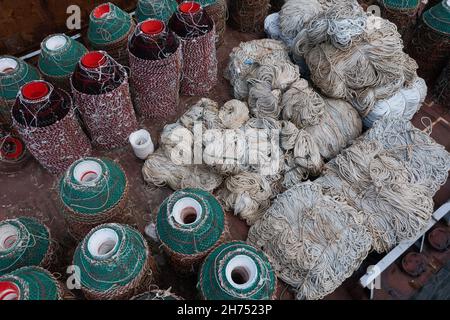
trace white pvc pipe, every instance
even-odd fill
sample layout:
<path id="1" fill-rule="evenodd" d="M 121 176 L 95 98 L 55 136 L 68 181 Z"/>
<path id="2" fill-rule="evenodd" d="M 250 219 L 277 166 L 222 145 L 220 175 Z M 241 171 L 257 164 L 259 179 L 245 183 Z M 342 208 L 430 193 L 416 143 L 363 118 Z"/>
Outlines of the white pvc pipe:
<path id="1" fill-rule="evenodd" d="M 257 281 L 258 272 L 256 264 L 253 259 L 246 255 L 237 255 L 230 260 L 226 266 L 225 273 L 227 280 L 234 288 L 239 289 L 244 289 L 248 288 L 255 283 L 256 279 Z M 244 283 L 236 283 L 234 278 L 237 273 L 243 282 Z"/>
<path id="2" fill-rule="evenodd" d="M 148 156 L 154 152 L 154 146 L 150 134 L 147 130 L 141 129 L 130 134 L 129 141 L 131 145 L 136 156 L 140 159 L 145 160 Z"/>
<path id="3" fill-rule="evenodd" d="M 14 70 L 18 67 L 18 63 L 14 59 L 6 57 L 2 58 L 0 58 L 0 73 L 8 73 L 8 71 L 13 70 Z"/>
<path id="4" fill-rule="evenodd" d="M 108 228 L 104 228 L 98 230 L 92 234 L 88 240 L 87 248 L 89 252 L 93 257 L 100 258 L 106 257 L 110 253 L 118 246 L 119 240 L 118 234 L 115 230 Z"/>
<path id="5" fill-rule="evenodd" d="M 46 48 L 51 51 L 55 51 L 65 46 L 67 42 L 67 38 L 62 35 L 55 35 L 48 38 L 45 43 Z"/>
<path id="6" fill-rule="evenodd" d="M 196 200 L 192 198 L 187 197 L 179 199 L 174 205 L 172 209 L 171 215 L 176 222 L 182 225 L 188 225 L 197 222 L 202 216 L 202 208 L 200 203 Z M 188 223 L 185 220 L 187 217 L 192 215 L 195 214 L 195 220 Z"/>
<path id="7" fill-rule="evenodd" d="M 76 181 L 83 185 L 94 185 L 100 178 L 102 174 L 102 168 L 100 164 L 95 161 L 91 160 L 85 160 L 78 163 L 73 170 L 73 174 Z"/>
<path id="8" fill-rule="evenodd" d="M 0 251 L 5 251 L 10 248 L 17 242 L 18 238 L 19 232 L 18 228 L 14 226 L 9 224 L 5 224 L 5 225 L 0 226 Z"/>

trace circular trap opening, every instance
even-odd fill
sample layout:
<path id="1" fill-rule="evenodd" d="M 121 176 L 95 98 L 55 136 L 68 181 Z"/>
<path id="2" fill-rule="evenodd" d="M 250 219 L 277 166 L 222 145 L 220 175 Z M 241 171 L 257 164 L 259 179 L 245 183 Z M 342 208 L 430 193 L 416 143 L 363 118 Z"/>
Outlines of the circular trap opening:
<path id="1" fill-rule="evenodd" d="M 0 300 L 18 300 L 20 295 L 20 289 L 13 282 L 7 281 L 1 281 L 0 284 Z"/>
<path id="2" fill-rule="evenodd" d="M 102 168 L 100 164 L 94 161 L 90 160 L 85 160 L 77 164 L 74 169 L 73 174 L 76 181 L 83 185 L 92 185 L 99 180 L 102 174 Z"/>
<path id="3" fill-rule="evenodd" d="M 249 287 L 254 284 L 257 278 L 258 273 L 256 263 L 249 256 L 243 255 L 239 255 L 232 258 L 228 263 L 226 267 L 226 277 L 228 281 L 231 285 L 237 289 L 245 289 Z"/>
<path id="4" fill-rule="evenodd" d="M 172 215 L 177 223 L 184 225 L 189 225 L 199 221 L 202 215 L 202 208 L 200 203 L 196 200 L 192 198 L 186 197 L 177 201 L 173 207 L 172 211 Z"/>
<path id="5" fill-rule="evenodd" d="M 100 19 L 106 17 L 110 12 L 110 5 L 108 4 L 103 4 L 94 9 L 94 13 L 93 14 L 95 18 Z"/>
<path id="6" fill-rule="evenodd" d="M 18 67 L 18 62 L 15 60 L 11 58 L 0 58 L 0 73 L 5 74 L 9 74 L 15 71 Z"/>
<path id="7" fill-rule="evenodd" d="M 0 226 L 0 251 L 5 251 L 11 248 L 17 243 L 19 236 L 19 232 L 18 228 L 14 226 L 9 224 L 5 224 L 5 225 Z"/>
<path id="8" fill-rule="evenodd" d="M 60 35 L 56 35 L 48 38 L 45 43 L 45 46 L 48 50 L 52 51 L 56 51 L 60 49 L 66 45 L 67 41 L 67 40 L 64 36 Z"/>
<path id="9" fill-rule="evenodd" d="M 98 68 L 106 63 L 106 56 L 101 52 L 97 51 L 93 51 L 86 54 L 81 58 L 81 63 L 84 67 L 89 68 Z"/>
<path id="10" fill-rule="evenodd" d="M 180 12 L 187 14 L 193 14 L 199 12 L 201 8 L 201 6 L 199 3 L 192 1 L 185 1 L 179 5 L 179 8 Z"/>
<path id="11" fill-rule="evenodd" d="M 99 258 L 104 257 L 112 253 L 118 244 L 119 240 L 118 234 L 115 230 L 108 228 L 98 230 L 92 234 L 88 241 L 88 250 L 92 256 Z"/>
<path id="12" fill-rule="evenodd" d="M 42 81 L 33 81 L 35 82 L 30 82 L 26 84 L 23 86 L 21 91 L 24 98 L 28 100 L 38 100 L 44 98 L 49 93 L 50 89 L 49 85 L 46 82 Z"/>
<path id="13" fill-rule="evenodd" d="M 144 22 L 143 22 L 140 27 L 141 31 L 148 35 L 156 35 L 162 32 L 163 31 L 165 27 L 163 22 L 159 20 L 149 20 Z"/>

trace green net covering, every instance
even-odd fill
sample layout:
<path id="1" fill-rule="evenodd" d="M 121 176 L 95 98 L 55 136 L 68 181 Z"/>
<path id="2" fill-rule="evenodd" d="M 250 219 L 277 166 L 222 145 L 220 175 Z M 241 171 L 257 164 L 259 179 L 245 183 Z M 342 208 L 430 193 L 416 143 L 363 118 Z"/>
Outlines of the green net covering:
<path id="1" fill-rule="evenodd" d="M 149 19 L 156 19 L 161 20 L 167 23 L 169 19 L 176 10 L 178 3 L 174 0 L 139 0 L 137 6 L 135 13 L 136 19 L 140 22 Z"/>
<path id="2" fill-rule="evenodd" d="M 421 0 L 382 0 L 381 2 L 385 7 L 395 9 L 401 10 L 404 9 L 411 9 L 418 8 L 420 1 Z"/>
<path id="3" fill-rule="evenodd" d="M 39 57 L 38 66 L 40 70 L 44 75 L 62 77 L 68 76 L 72 74 L 79 60 L 88 50 L 79 42 L 63 34 L 55 34 L 44 39 L 41 45 L 41 53 Z"/>
<path id="4" fill-rule="evenodd" d="M 109 210 L 115 206 L 122 198 L 126 189 L 126 176 L 120 166 L 110 159 L 104 158 L 100 159 L 87 157 L 79 160 L 72 164 L 61 179 L 59 189 L 60 197 L 64 205 L 69 209 L 75 212 L 86 216 L 86 221 L 93 221 L 94 215 L 98 215 Z M 81 216 L 77 219 L 83 219 Z"/>
<path id="5" fill-rule="evenodd" d="M 276 288 L 276 277 L 272 267 L 266 255 L 261 251 L 243 242 L 236 241 L 221 245 L 211 252 L 205 260 L 201 268 L 199 276 L 199 281 L 197 286 L 203 298 L 207 300 L 267 300 L 273 298 Z"/>
<path id="6" fill-rule="evenodd" d="M 440 3 L 426 11 L 423 15 L 423 21 L 431 28 L 437 31 L 446 35 L 450 35 L 450 0 L 445 0 Z"/>
<path id="7" fill-rule="evenodd" d="M 90 43 L 94 46 L 100 46 L 112 43 L 118 41 L 127 36 L 132 26 L 132 20 L 130 15 L 113 4 L 111 3 L 106 3 L 95 8 L 91 13 L 87 36 Z"/>
<path id="8" fill-rule="evenodd" d="M 128 226 L 119 224 L 103 224 L 93 229 L 83 240 L 77 247 L 74 255 L 73 264 L 80 268 L 81 286 L 86 290 L 113 296 L 124 290 L 140 276 L 145 269 L 148 253 L 148 249 L 144 239 L 140 233 L 134 229 Z"/>
<path id="9" fill-rule="evenodd" d="M 0 105 L 2 100 L 14 100 L 16 97 L 19 90 L 22 85 L 30 81 L 40 79 L 40 77 L 37 70 L 33 67 L 22 60 L 11 56 L 0 56 Z"/>
<path id="10" fill-rule="evenodd" d="M 39 267 L 31 266 L 33 267 L 24 267 L 16 270 L 4 276 L 0 277 L 0 298 L 14 300 L 58 300 L 62 299 L 61 289 L 57 280 L 46 270 Z"/>
<path id="11" fill-rule="evenodd" d="M 18 268 L 26 266 L 41 265 L 49 252 L 50 246 L 50 235 L 47 227 L 32 218 L 24 217 L 6 220 L 0 222 L 0 275 L 8 273 Z"/>
<path id="12" fill-rule="evenodd" d="M 222 207 L 212 194 L 200 189 L 184 189 L 175 192 L 161 204 L 157 217 L 157 231 L 160 239 L 168 248 L 176 253 L 184 255 L 193 255 L 205 252 L 211 249 L 219 240 L 225 229 L 224 213 Z"/>

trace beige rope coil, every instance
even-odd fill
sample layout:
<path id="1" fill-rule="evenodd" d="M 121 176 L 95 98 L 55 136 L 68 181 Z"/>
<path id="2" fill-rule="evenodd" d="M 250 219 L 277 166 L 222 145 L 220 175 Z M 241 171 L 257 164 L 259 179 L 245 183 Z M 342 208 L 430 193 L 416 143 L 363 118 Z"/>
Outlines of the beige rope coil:
<path id="1" fill-rule="evenodd" d="M 320 299 L 333 291 L 357 269 L 367 255 L 371 247 L 372 239 L 368 231 L 362 224 L 362 218 L 359 212 L 345 203 L 323 194 L 319 185 L 307 182 L 295 186 L 277 197 L 270 208 L 264 213 L 263 217 L 250 228 L 248 242 L 262 249 L 270 257 L 278 276 L 285 282 L 295 288 L 297 299 Z"/>
<path id="2" fill-rule="evenodd" d="M 163 154 L 162 150 L 158 150 L 147 158 L 142 169 L 142 173 L 145 181 L 158 187 L 168 186 L 174 190 L 189 188 L 200 188 L 210 192 L 219 187 L 223 180 L 221 175 L 213 172 L 204 166 L 200 165 L 186 166 L 176 165 L 168 158 Z"/>

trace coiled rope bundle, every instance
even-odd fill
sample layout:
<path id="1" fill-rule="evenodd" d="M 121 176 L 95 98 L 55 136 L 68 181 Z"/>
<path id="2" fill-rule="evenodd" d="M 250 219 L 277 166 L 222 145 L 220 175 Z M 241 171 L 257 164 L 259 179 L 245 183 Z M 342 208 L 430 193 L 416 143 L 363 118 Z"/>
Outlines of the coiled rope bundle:
<path id="1" fill-rule="evenodd" d="M 424 186 L 432 197 L 447 180 L 450 167 L 450 155 L 443 146 L 437 143 L 427 134 L 414 127 L 411 122 L 398 118 L 392 119 L 383 119 L 376 122 L 372 129 L 367 132 L 363 139 L 370 141 L 377 141 L 382 144 L 388 155 L 401 162 L 408 172 L 410 182 Z"/>
<path id="2" fill-rule="evenodd" d="M 46 268 L 55 263 L 55 254 L 56 244 L 52 238 L 48 227 L 42 224 L 33 218 L 23 217 L 0 221 L 0 276 L 25 266 L 39 266 Z"/>
<path id="3" fill-rule="evenodd" d="M 100 224 L 110 222 L 126 222 L 130 218 L 124 213 L 128 198 L 128 184 L 126 176 L 120 165 L 109 159 L 105 158 L 83 158 L 73 163 L 59 181 L 59 196 L 63 207 L 62 211 L 70 232 L 75 238 L 80 239 L 86 235 L 92 228 Z"/>
<path id="4" fill-rule="evenodd" d="M 108 52 L 111 57 L 123 65 L 128 65 L 127 43 L 130 35 L 134 31 L 135 23 L 129 14 L 110 2 L 97 6 L 92 12 L 89 17 L 89 24 L 87 36 L 92 49 L 97 50 L 102 50 Z"/>
<path id="5" fill-rule="evenodd" d="M 408 55 L 403 52 L 403 42 L 393 23 L 381 18 L 369 16 L 355 3 L 345 3 L 330 8 L 316 15 L 301 32 L 297 35 L 293 49 L 296 55 L 304 57 L 311 71 L 311 77 L 316 86 L 326 95 L 333 98 L 344 99 L 351 103 L 359 112 L 362 117 L 367 117 L 372 111 L 378 101 L 388 99 L 395 95 L 400 89 L 411 86 L 417 78 L 416 72 L 417 64 Z M 399 113 L 408 119 L 418 109 L 418 105 L 414 105 L 413 111 L 394 105 L 391 100 L 383 114 L 395 114 L 394 109 L 400 109 Z"/>
<path id="6" fill-rule="evenodd" d="M 197 286 L 203 299 L 208 300 L 269 300 L 274 299 L 277 283 L 277 279 L 268 257 L 263 252 L 248 244 L 238 241 L 223 244 L 210 253 L 202 265 Z"/>
<path id="7" fill-rule="evenodd" d="M 22 60 L 12 56 L 4 55 L 0 57 L 0 121 L 7 125 L 11 124 L 11 109 L 15 102 L 18 93 L 21 87 L 28 82 L 35 80 L 39 80 L 40 76 L 36 68 Z"/>
<path id="8" fill-rule="evenodd" d="M 450 101 L 450 59 L 449 62 L 446 67 L 442 72 L 436 83 L 434 90 L 434 95 L 436 98 L 438 103 L 440 103 L 444 105 Z"/>
<path id="9" fill-rule="evenodd" d="M 230 21 L 233 26 L 242 32 L 259 32 L 263 31 L 264 20 L 269 12 L 270 4 L 270 0 L 235 0 L 230 2 Z"/>
<path id="10" fill-rule="evenodd" d="M 126 225 L 114 224 L 105 224 L 92 229 L 79 245 L 76 249 L 73 260 L 73 264 L 79 266 L 80 270 L 80 279 L 83 292 L 88 299 L 106 299 L 111 300 L 124 299 L 128 299 L 137 294 L 147 291 L 153 280 L 155 269 L 153 258 L 150 256 L 148 247 L 146 242 L 142 235 L 136 230 Z"/>
<path id="11" fill-rule="evenodd" d="M 234 48 L 230 54 L 229 62 L 224 74 L 224 75 L 230 82 L 233 88 L 234 97 L 237 99 L 244 99 L 248 97 L 249 91 L 247 80 L 258 66 L 264 64 L 271 65 L 278 61 L 289 62 L 289 56 L 287 47 L 282 42 L 271 39 L 261 39 L 246 42 L 242 42 L 239 46 Z"/>
<path id="12" fill-rule="evenodd" d="M 224 241 L 228 231 L 226 221 L 222 207 L 212 194 L 200 189 L 182 189 L 174 193 L 163 201 L 159 209 L 158 213 L 156 226 L 158 235 L 163 245 L 164 249 L 169 256 L 174 266 L 181 271 L 192 271 L 201 263 L 208 253 Z"/>
<path id="13" fill-rule="evenodd" d="M 278 197 L 264 215 L 249 231 L 248 242 L 263 250 L 272 260 L 274 268 L 281 279 L 293 287 L 297 293 L 297 299 L 319 299 L 332 292 L 359 267 L 371 248 L 372 238 L 362 223 L 362 218 L 360 213 L 345 203 L 323 194 L 321 187 L 314 183 L 307 182 L 295 186 L 282 194 Z"/>
<path id="14" fill-rule="evenodd" d="M 373 238 L 373 247 L 378 252 L 388 251 L 400 241 L 410 239 L 418 234 L 426 227 L 433 212 L 433 201 L 426 187 L 416 183 L 410 182 L 409 172 L 403 165 L 403 163 L 385 153 L 383 146 L 378 141 L 360 141 L 344 151 L 333 160 L 328 163 L 324 175 L 314 182 L 323 186 L 326 193 L 344 200 L 353 207 L 363 213 L 363 221 Z"/>
<path id="15" fill-rule="evenodd" d="M 62 300 L 64 296 L 63 286 L 58 281 L 51 273 L 44 269 L 35 266 L 19 268 L 18 269 L 10 273 L 0 277 L 0 300 Z"/>

